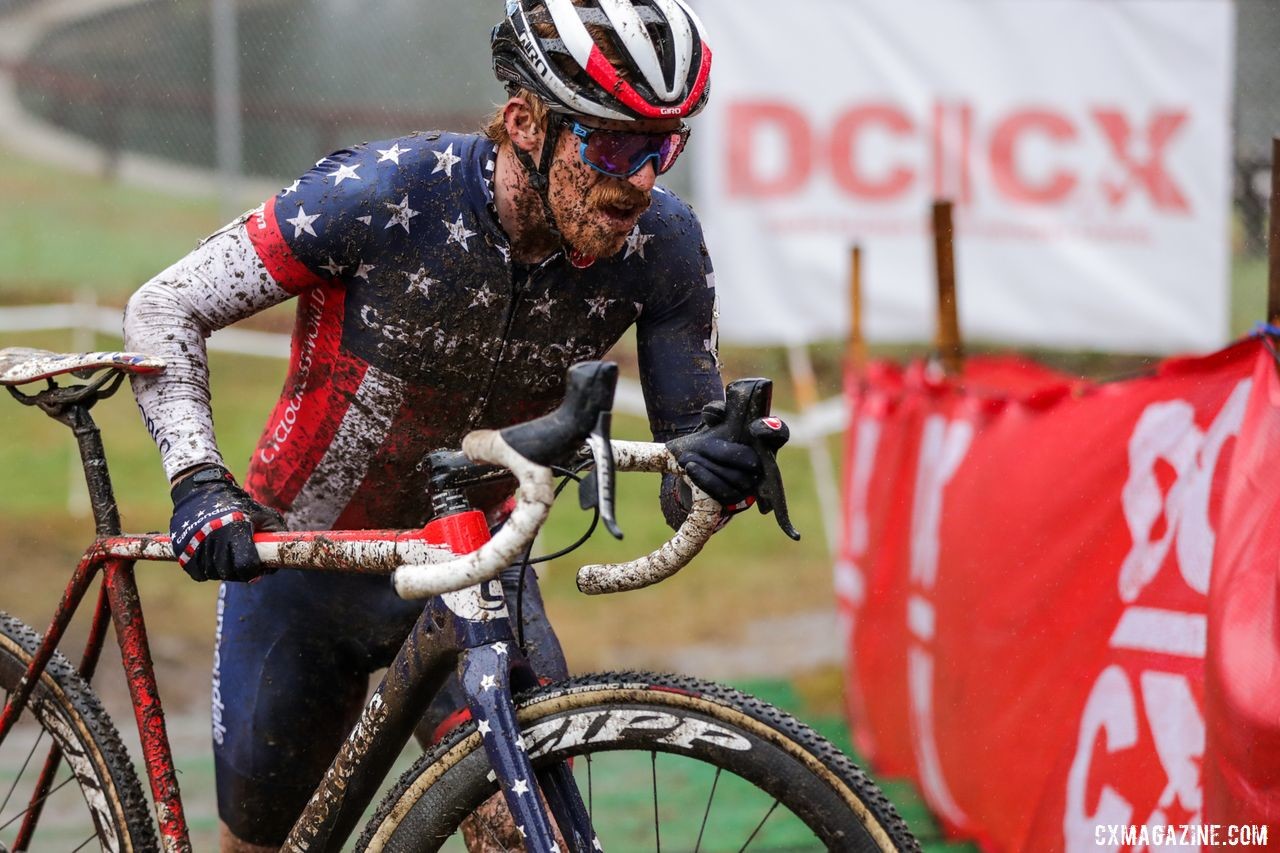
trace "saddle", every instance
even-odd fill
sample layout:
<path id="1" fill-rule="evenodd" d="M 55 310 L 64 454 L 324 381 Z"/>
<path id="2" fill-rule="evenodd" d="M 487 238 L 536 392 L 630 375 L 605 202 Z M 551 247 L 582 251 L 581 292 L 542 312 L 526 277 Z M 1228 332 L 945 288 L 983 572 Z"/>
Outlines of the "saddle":
<path id="1" fill-rule="evenodd" d="M 136 374 L 154 373 L 165 370 L 165 362 L 158 357 L 136 353 L 103 351 L 78 353 L 57 353 L 40 349 L 20 347 L 0 348 L 0 385 L 14 387 L 64 374 L 70 374 L 80 379 L 88 379 L 96 372 L 107 369 Z"/>

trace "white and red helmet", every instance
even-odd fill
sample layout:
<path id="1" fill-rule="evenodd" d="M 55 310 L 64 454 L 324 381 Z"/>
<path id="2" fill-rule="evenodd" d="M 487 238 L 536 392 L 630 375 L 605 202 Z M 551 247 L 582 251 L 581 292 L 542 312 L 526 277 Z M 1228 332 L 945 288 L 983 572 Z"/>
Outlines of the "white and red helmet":
<path id="1" fill-rule="evenodd" d="M 709 92 L 711 56 L 702 23 L 683 0 L 506 0 L 506 17 L 492 32 L 493 67 L 499 80 L 534 92 L 554 111 L 621 121 L 689 117 L 703 109 Z M 606 58 L 587 25 L 609 41 L 620 59 L 623 75 Z M 552 24 L 555 33 L 548 37 L 538 35 L 539 24 Z"/>

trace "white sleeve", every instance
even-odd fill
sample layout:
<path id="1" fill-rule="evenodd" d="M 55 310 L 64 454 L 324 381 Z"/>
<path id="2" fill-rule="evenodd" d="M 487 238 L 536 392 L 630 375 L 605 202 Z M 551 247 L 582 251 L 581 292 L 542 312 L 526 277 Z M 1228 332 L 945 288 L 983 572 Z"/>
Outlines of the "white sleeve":
<path id="1" fill-rule="evenodd" d="M 163 358 L 167 366 L 162 373 L 131 376 L 134 394 L 148 430 L 161 450 L 165 472 L 170 479 L 191 466 L 202 463 L 225 464 L 215 442 L 205 339 L 214 331 L 288 299 L 291 295 L 268 273 L 250 241 L 245 225 L 252 212 L 245 214 L 201 243 L 194 251 L 143 285 L 129 300 L 124 317 L 125 349 Z"/>

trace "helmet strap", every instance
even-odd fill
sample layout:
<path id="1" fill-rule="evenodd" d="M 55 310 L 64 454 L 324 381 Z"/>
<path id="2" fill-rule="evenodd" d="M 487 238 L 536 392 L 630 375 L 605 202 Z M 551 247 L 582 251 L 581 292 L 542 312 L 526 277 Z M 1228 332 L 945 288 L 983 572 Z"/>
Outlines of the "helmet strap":
<path id="1" fill-rule="evenodd" d="M 512 146 L 517 159 L 523 168 L 528 182 L 538 196 L 542 204 L 547 226 L 553 237 L 562 241 L 563 237 L 557 223 L 549 201 L 550 180 L 549 175 L 561 126 L 559 118 L 552 114 L 549 115 L 539 163 L 535 163 L 529 153 L 516 145 Z"/>
<path id="2" fill-rule="evenodd" d="M 547 226 L 552 236 L 560 242 L 565 256 L 575 268 L 585 269 L 595 264 L 596 258 L 580 252 L 565 241 L 557 223 L 549 201 L 550 171 L 563 122 L 560 117 L 553 114 L 549 118 L 539 163 L 535 164 L 531 156 L 518 146 L 513 144 L 513 150 L 525 173 L 527 181 L 535 191 L 541 201 Z"/>

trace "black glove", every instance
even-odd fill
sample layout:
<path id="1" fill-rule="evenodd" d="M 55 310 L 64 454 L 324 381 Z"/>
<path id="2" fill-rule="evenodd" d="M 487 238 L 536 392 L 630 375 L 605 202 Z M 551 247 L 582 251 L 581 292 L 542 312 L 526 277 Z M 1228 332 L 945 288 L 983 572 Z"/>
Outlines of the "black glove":
<path id="1" fill-rule="evenodd" d="M 763 476 L 763 468 L 757 452 L 751 446 L 719 436 L 714 428 L 724 421 L 725 410 L 723 402 L 714 402 L 704 407 L 702 415 L 706 429 L 681 437 L 681 448 L 676 460 L 691 481 L 724 507 L 731 510 L 745 509 L 747 500 L 754 496 Z"/>
<path id="2" fill-rule="evenodd" d="M 259 560 L 252 538 L 254 530 L 284 530 L 284 520 L 279 513 L 256 502 L 236 484 L 229 472 L 217 466 L 203 469 L 181 480 L 171 491 L 174 508 L 170 529 L 173 549 L 180 565 L 195 581 L 220 580 L 247 581 L 266 573 Z"/>

